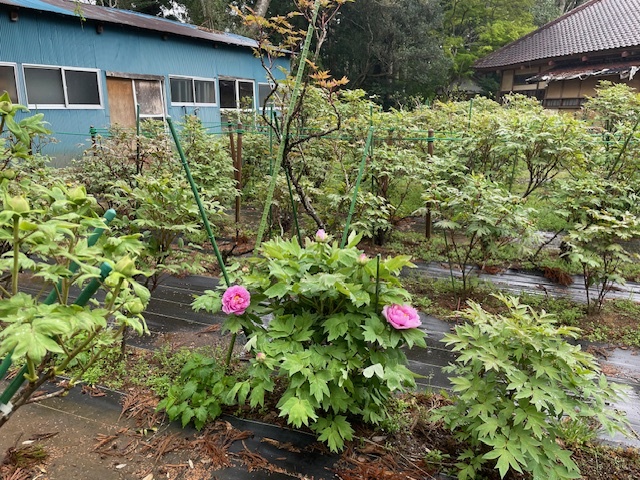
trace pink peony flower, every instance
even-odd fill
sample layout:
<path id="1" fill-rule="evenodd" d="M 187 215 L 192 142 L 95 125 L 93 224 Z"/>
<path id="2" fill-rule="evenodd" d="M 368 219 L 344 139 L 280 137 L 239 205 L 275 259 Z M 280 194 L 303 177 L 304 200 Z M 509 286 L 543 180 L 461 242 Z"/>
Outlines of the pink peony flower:
<path id="1" fill-rule="evenodd" d="M 258 352 L 256 355 L 256 359 L 259 363 L 263 363 L 266 359 L 266 354 L 263 352 Z"/>
<path id="2" fill-rule="evenodd" d="M 367 264 L 369 260 L 368 256 L 364 253 L 360 254 L 357 260 L 357 263 L 360 265 L 365 265 Z"/>
<path id="3" fill-rule="evenodd" d="M 316 233 L 315 235 L 316 241 L 324 243 L 327 239 L 328 237 L 324 229 L 319 229 Z"/>
<path id="4" fill-rule="evenodd" d="M 382 312 L 383 315 L 392 326 L 396 329 L 403 329 L 416 328 L 422 325 L 417 310 L 409 305 L 392 304 L 384 306 Z"/>
<path id="5" fill-rule="evenodd" d="M 242 286 L 236 285 L 227 289 L 222 296 L 222 311 L 228 314 L 242 315 L 250 304 L 250 294 L 246 288 Z"/>

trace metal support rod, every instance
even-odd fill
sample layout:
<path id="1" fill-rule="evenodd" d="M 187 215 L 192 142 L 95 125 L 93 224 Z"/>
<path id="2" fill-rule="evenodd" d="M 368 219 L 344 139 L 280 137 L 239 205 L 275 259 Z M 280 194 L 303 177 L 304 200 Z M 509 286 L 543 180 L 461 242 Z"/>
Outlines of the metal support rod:
<path id="1" fill-rule="evenodd" d="M 431 202 L 427 202 L 426 206 L 425 221 L 425 235 L 426 239 L 431 239 L 432 233 L 432 221 Z M 428 129 L 427 149 L 429 158 L 433 157 L 434 151 L 434 129 Z"/>
<path id="2" fill-rule="evenodd" d="M 357 197 L 359 190 L 367 158 L 368 158 L 371 146 L 372 138 L 373 140 L 374 127 L 369 127 L 369 129 L 362 158 L 359 169 L 353 196 L 345 226 L 340 247 L 344 248 L 347 239 L 351 221 L 357 201 Z"/>
<path id="3" fill-rule="evenodd" d="M 201 200 L 199 194 L 197 186 L 192 175 L 183 150 L 180 143 L 179 139 L 171 118 L 166 118 L 179 155 L 189 183 L 191 187 L 194 198 L 198 206 L 202 220 L 209 239 L 212 245 L 222 273 L 227 286 L 231 286 L 230 281 L 216 241 Z"/>
<path id="4" fill-rule="evenodd" d="M 84 307 L 92 296 L 97 292 L 105 278 L 108 276 L 112 269 L 107 263 L 103 263 L 100 267 L 100 277 L 92 279 L 73 304 Z M 27 365 L 24 365 L 5 390 L 0 397 L 0 410 L 4 406 L 9 405 L 10 401 L 26 380 L 25 375 L 27 372 Z M 6 414 L 4 411 L 1 412 Z"/>
<path id="5" fill-rule="evenodd" d="M 5 357 L 0 364 L 0 379 L 4 378 L 12 363 L 11 357 L 14 351 L 10 351 Z M 51 305 L 58 299 L 58 293 L 61 288 L 62 280 L 59 280 L 57 288 L 53 288 L 42 304 Z M 105 228 L 96 228 L 89 237 L 87 241 L 89 247 L 93 246 L 104 232 Z M 105 223 L 108 224 L 116 217 L 116 210 L 110 209 L 105 212 L 104 219 Z M 79 267 L 78 263 L 72 262 L 69 268 L 71 274 L 75 273 Z"/>
<path id="6" fill-rule="evenodd" d="M 237 126 L 236 148 L 234 162 L 235 164 L 237 188 L 239 193 L 235 199 L 235 212 L 236 234 L 236 243 L 238 242 L 241 217 L 241 204 L 242 182 L 242 137 L 243 139 L 242 131 L 243 127 L 242 123 L 238 123 Z"/>

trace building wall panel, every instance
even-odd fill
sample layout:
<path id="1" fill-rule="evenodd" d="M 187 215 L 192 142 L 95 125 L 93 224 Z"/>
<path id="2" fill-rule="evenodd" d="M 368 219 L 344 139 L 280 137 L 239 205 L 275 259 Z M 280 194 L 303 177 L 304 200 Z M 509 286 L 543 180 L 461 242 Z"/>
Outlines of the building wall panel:
<path id="1" fill-rule="evenodd" d="M 59 142 L 44 147 L 45 153 L 58 157 L 58 163 L 64 163 L 71 157 L 78 157 L 83 149 L 90 144 L 89 127 L 104 128 L 110 125 L 109 104 L 107 97 L 106 72 L 118 72 L 133 75 L 153 75 L 162 77 L 166 113 L 177 120 L 186 114 L 197 114 L 204 123 L 220 123 L 221 115 L 219 106 L 172 106 L 170 100 L 169 75 L 217 79 L 221 76 L 255 80 L 255 96 L 258 96 L 257 83 L 266 81 L 267 77 L 258 59 L 254 57 L 251 49 L 208 42 L 118 25 L 105 23 L 99 33 L 93 20 L 81 22 L 80 18 L 65 17 L 56 14 L 21 9 L 18 22 L 10 22 L 7 6 L 0 6 L 0 35 L 2 39 L 0 62 L 17 63 L 18 96 L 21 102 L 26 104 L 26 94 L 24 86 L 23 64 L 48 65 L 99 69 L 103 108 L 91 109 L 40 109 Z M 278 65 L 288 68 L 288 60 L 282 59 Z M 219 92 L 215 95 L 219 101 Z"/>

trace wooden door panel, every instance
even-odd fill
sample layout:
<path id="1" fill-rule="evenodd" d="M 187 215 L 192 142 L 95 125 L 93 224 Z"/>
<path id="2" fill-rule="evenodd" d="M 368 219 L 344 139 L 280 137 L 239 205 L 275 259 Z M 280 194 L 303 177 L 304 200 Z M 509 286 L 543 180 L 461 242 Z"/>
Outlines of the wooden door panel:
<path id="1" fill-rule="evenodd" d="M 136 114 L 134 102 L 133 85 L 131 79 L 107 77 L 107 87 L 111 125 L 118 124 L 125 127 L 136 127 Z"/>

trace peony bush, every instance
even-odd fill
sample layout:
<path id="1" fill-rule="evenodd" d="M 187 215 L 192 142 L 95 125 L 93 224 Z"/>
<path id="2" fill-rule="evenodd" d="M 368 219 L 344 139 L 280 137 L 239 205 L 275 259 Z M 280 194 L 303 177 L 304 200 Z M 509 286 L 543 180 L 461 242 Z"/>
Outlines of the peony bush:
<path id="1" fill-rule="evenodd" d="M 352 421 L 357 418 L 376 425 L 386 419 L 388 400 L 392 394 L 415 386 L 414 374 L 406 367 L 407 359 L 401 347 L 426 346 L 417 311 L 408 304 L 410 297 L 399 281 L 398 276 L 403 267 L 412 267 L 408 255 L 384 259 L 368 257 L 356 247 L 362 236 L 352 234 L 346 247 L 341 249 L 324 230 L 320 230 L 302 246 L 295 240 L 276 239 L 262 244 L 261 257 L 251 258 L 246 268 L 232 267 L 232 280 L 237 284 L 225 290 L 220 301 L 219 292 L 208 291 L 194 302 L 194 308 L 214 312 L 221 309 L 228 315 L 223 328 L 235 333 L 247 334 L 246 350 L 252 354 L 247 378 L 224 382 L 225 392 L 211 390 L 210 395 L 229 405 L 249 403 L 251 407 L 262 407 L 279 384 L 284 391 L 279 398 L 274 398 L 280 415 L 293 427 L 307 426 L 334 451 L 339 451 L 353 435 Z M 176 385 L 175 399 L 165 400 L 162 405 L 173 416 L 188 414 L 191 406 L 180 408 L 179 402 L 188 403 L 191 399 Z M 203 393 L 197 382 L 207 382 L 207 375 L 198 372 L 183 379 L 202 406 Z M 219 412 L 219 402 L 208 402 L 212 412 Z"/>

